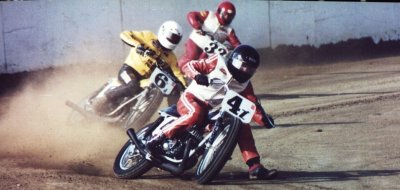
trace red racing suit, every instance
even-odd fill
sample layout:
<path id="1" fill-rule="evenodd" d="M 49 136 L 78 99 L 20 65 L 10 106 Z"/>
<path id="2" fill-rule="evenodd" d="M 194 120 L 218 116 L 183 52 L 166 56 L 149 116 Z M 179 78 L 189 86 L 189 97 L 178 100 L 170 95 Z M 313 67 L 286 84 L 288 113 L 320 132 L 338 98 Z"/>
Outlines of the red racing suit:
<path id="1" fill-rule="evenodd" d="M 197 84 L 195 80 L 193 81 L 181 96 L 177 104 L 178 111 L 181 116 L 163 129 L 163 134 L 168 138 L 174 137 L 172 136 L 183 131 L 187 128 L 196 124 L 202 124 L 210 109 L 215 106 L 213 102 L 218 99 L 222 100 L 225 93 L 217 88 L 216 88 L 211 85 L 205 86 Z M 190 61 L 183 69 L 185 70 L 186 76 L 192 79 L 198 74 L 205 74 L 210 79 L 217 78 L 226 81 L 232 78 L 225 63 L 225 58 L 216 54 L 206 59 L 196 60 Z M 238 142 L 243 158 L 246 163 L 251 158 L 259 157 L 255 144 L 250 125 L 244 124 L 241 129 Z M 255 95 L 250 80 L 244 83 L 240 83 L 233 79 L 229 83 L 229 89 L 236 91 L 251 101 L 256 102 L 257 98 Z M 261 110 L 257 109 L 255 114 L 252 119 L 258 124 L 264 126 L 262 119 L 263 118 Z"/>
<path id="2" fill-rule="evenodd" d="M 205 57 L 206 55 L 203 51 L 201 43 L 199 37 L 199 32 L 200 30 L 212 36 L 213 38 L 221 43 L 228 41 L 234 48 L 241 44 L 235 33 L 233 28 L 229 25 L 221 25 L 218 20 L 217 16 L 211 11 L 202 11 L 200 12 L 194 11 L 187 13 L 187 19 L 189 23 L 194 29 L 190 35 L 189 38 L 185 44 L 185 52 L 183 56 L 179 59 L 178 64 L 179 68 L 184 72 L 184 68 L 185 64 L 192 60 L 197 60 Z"/>

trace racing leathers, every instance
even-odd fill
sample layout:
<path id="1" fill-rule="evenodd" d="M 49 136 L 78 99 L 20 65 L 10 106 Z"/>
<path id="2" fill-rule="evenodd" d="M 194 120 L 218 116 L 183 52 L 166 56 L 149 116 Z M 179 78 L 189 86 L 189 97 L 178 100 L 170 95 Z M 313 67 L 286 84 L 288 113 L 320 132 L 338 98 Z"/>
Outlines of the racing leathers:
<path id="1" fill-rule="evenodd" d="M 228 41 L 234 48 L 241 44 L 235 33 L 234 29 L 229 25 L 224 25 L 220 24 L 217 17 L 215 13 L 211 11 L 202 11 L 200 12 L 194 11 L 187 13 L 187 19 L 193 30 L 185 44 L 185 52 L 183 56 L 179 59 L 178 64 L 179 68 L 185 73 L 184 67 L 189 61 L 193 60 L 197 60 L 206 57 L 207 53 L 204 53 L 204 49 L 210 44 L 204 44 L 202 38 L 203 40 L 204 35 L 209 35 L 215 40 L 221 43 Z"/>
<path id="2" fill-rule="evenodd" d="M 151 74 L 155 66 L 157 59 L 161 59 L 165 65 L 162 67 L 170 67 L 174 75 L 185 85 L 185 81 L 183 75 L 177 66 L 177 60 L 176 56 L 173 51 L 165 50 L 163 49 L 157 40 L 157 35 L 150 31 L 123 31 L 120 36 L 123 41 L 131 46 L 132 46 L 131 50 L 124 63 L 132 68 L 137 71 L 140 76 L 144 78 L 148 78 Z"/>
<path id="3" fill-rule="evenodd" d="M 170 138 L 179 133 L 196 124 L 201 125 L 210 109 L 220 104 L 225 94 L 225 93 L 221 85 L 213 85 L 211 84 L 207 86 L 198 84 L 195 79 L 183 93 L 180 98 L 177 105 L 178 112 L 181 116 L 176 120 L 167 126 L 163 131 L 163 136 Z M 250 81 L 240 83 L 233 78 L 229 72 L 225 62 L 225 58 L 217 54 L 215 54 L 206 59 L 196 60 L 191 61 L 183 68 L 186 76 L 193 79 L 200 74 L 205 75 L 211 80 L 218 79 L 228 83 L 229 89 L 239 93 L 246 98 L 253 102 L 257 102 L 257 98 L 255 95 Z M 243 158 L 246 163 L 251 159 L 257 158 L 259 161 L 259 155 L 256 148 L 250 125 L 244 124 L 241 128 L 238 142 Z M 264 126 L 266 125 L 263 121 L 263 116 L 258 107 L 252 121 Z"/>
<path id="4" fill-rule="evenodd" d="M 176 76 L 183 85 L 186 85 L 183 75 L 177 65 L 177 58 L 173 51 L 167 50 L 162 47 L 157 39 L 157 35 L 150 31 L 123 31 L 120 35 L 121 40 L 132 47 L 124 63 L 119 72 L 118 78 L 122 85 L 110 90 L 106 92 L 103 98 L 92 103 L 93 107 L 97 112 L 101 112 L 102 106 L 107 101 L 115 102 L 115 100 L 121 97 L 133 96 L 135 94 L 141 91 L 139 82 L 140 80 L 149 78 L 156 65 L 154 64 L 158 64 L 167 69 L 169 67 L 174 75 Z"/>

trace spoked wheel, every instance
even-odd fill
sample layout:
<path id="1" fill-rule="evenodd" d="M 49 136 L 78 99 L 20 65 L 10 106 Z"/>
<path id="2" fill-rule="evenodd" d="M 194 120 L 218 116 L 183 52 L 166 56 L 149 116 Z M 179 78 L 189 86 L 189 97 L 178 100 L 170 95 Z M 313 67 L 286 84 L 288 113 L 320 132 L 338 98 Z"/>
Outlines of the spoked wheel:
<path id="1" fill-rule="evenodd" d="M 148 120 L 149 120 L 160 105 L 162 101 L 163 96 L 161 91 L 156 88 L 150 88 L 150 90 L 148 94 L 147 92 L 147 96 L 144 101 L 139 102 L 134 105 L 137 108 L 132 110 L 127 120 L 127 124 L 126 127 L 128 128 L 132 128 L 144 126 Z"/>
<path id="2" fill-rule="evenodd" d="M 238 119 L 231 117 L 225 122 L 222 124 L 225 125 L 224 130 L 221 131 L 216 138 L 212 143 L 210 147 L 206 148 L 205 152 L 202 157 L 197 168 L 196 174 L 197 182 L 200 184 L 204 184 L 210 182 L 213 178 L 217 176 L 220 171 L 224 166 L 232 154 L 233 151 L 236 146 L 241 123 Z"/>
<path id="3" fill-rule="evenodd" d="M 137 178 L 141 176 L 152 168 L 152 164 L 141 155 L 135 144 L 134 144 L 129 140 L 128 140 L 117 155 L 116 159 L 115 159 L 113 168 L 115 176 L 118 178 L 125 179 L 130 179 Z M 144 137 L 145 131 L 149 129 L 149 127 L 146 127 L 137 133 L 138 137 L 138 139 L 143 139 Z"/>

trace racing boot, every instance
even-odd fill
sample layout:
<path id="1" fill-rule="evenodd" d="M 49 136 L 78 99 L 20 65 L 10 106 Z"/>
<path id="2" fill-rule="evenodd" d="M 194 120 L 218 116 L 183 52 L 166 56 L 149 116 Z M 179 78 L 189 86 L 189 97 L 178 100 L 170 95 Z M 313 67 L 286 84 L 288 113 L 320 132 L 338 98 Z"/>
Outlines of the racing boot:
<path id="1" fill-rule="evenodd" d="M 264 180 L 273 179 L 277 177 L 278 173 L 279 172 L 275 169 L 273 169 L 269 170 L 265 168 L 262 164 L 255 164 L 249 168 L 249 179 L 254 180 Z"/>

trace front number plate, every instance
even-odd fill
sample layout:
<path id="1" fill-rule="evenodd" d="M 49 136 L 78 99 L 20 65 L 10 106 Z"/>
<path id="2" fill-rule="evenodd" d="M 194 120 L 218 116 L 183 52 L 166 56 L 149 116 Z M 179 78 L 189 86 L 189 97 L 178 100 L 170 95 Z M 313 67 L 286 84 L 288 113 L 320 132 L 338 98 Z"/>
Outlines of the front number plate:
<path id="1" fill-rule="evenodd" d="M 254 114 L 256 110 L 256 107 L 254 103 L 237 93 L 235 91 L 229 90 L 226 94 L 223 100 L 222 105 L 222 111 L 225 111 L 234 116 L 238 118 L 244 123 L 250 123 Z"/>

